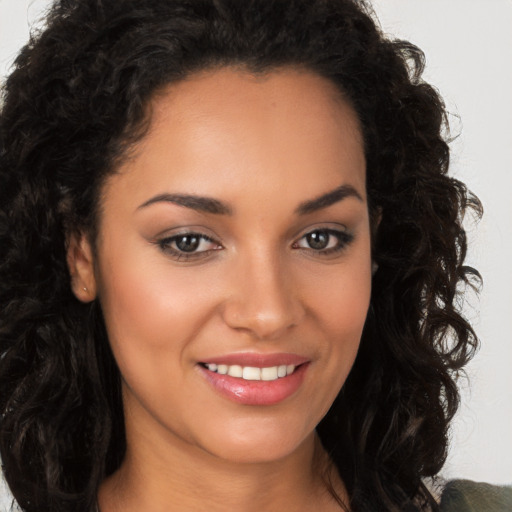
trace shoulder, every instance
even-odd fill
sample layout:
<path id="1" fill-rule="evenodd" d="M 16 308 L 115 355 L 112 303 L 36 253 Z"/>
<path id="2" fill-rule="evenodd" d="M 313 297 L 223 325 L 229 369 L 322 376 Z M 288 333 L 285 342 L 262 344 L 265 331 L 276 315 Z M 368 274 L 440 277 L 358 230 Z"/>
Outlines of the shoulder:
<path id="1" fill-rule="evenodd" d="M 440 510 L 443 512 L 512 512 L 512 486 L 500 486 L 466 480 L 453 480 L 446 483 L 442 492 L 440 502 Z"/>

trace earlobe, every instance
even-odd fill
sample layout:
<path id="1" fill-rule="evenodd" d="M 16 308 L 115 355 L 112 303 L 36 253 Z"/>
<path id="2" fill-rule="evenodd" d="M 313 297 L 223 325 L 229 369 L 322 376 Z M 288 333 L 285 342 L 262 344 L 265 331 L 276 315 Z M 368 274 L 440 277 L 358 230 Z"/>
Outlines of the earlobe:
<path id="1" fill-rule="evenodd" d="M 71 287 L 73 292 L 77 299 L 83 302 L 88 302 L 93 301 L 96 297 L 96 279 L 94 271 L 94 255 L 91 244 L 87 236 L 81 232 L 70 236 L 68 241 L 67 256 L 67 262 L 71 279 Z"/>

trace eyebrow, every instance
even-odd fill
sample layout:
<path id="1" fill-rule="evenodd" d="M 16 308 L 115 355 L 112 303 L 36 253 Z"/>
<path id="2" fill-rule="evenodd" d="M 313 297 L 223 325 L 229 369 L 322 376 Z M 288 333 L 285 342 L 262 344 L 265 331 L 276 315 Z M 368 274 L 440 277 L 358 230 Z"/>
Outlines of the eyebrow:
<path id="1" fill-rule="evenodd" d="M 353 197 L 362 202 L 363 200 L 358 191 L 350 185 L 343 185 L 314 199 L 303 202 L 297 207 L 296 212 L 299 215 L 306 215 L 328 207 L 348 197 Z"/>
<path id="2" fill-rule="evenodd" d="M 148 200 L 139 206 L 137 209 L 144 208 L 156 203 L 163 202 L 167 202 L 198 211 L 208 213 L 222 215 L 232 215 L 232 209 L 224 203 L 214 198 L 182 194 L 165 194 L 160 194 Z"/>
<path id="3" fill-rule="evenodd" d="M 232 215 L 233 212 L 230 206 L 216 199 L 208 197 L 184 194 L 174 194 L 164 193 L 153 197 L 140 205 L 137 209 L 145 208 L 153 204 L 161 202 L 167 202 L 198 211 L 212 214 L 223 215 Z M 363 202 L 361 195 L 350 185 L 343 185 L 314 199 L 305 201 L 299 204 L 295 211 L 299 215 L 306 215 L 330 206 L 348 197 L 354 197 Z"/>

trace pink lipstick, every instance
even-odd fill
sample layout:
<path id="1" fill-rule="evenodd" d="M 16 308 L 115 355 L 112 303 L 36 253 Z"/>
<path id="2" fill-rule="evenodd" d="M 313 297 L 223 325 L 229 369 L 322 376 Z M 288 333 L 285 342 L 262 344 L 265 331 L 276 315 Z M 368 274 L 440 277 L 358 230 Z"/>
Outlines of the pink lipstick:
<path id="1" fill-rule="evenodd" d="M 274 405 L 284 400 L 295 393 L 302 383 L 309 364 L 308 359 L 292 354 L 265 354 L 243 353 L 210 358 L 200 363 L 199 368 L 210 385 L 220 394 L 233 401 L 246 405 Z"/>

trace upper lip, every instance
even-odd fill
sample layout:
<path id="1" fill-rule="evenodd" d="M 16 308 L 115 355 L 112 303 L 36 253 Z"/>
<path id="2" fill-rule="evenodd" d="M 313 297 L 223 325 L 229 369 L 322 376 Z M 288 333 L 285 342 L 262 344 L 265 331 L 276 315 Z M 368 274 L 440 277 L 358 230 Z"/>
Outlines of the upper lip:
<path id="1" fill-rule="evenodd" d="M 257 367 L 261 368 L 278 366 L 283 365 L 293 365 L 297 366 L 310 361 L 305 357 L 290 353 L 273 353 L 269 354 L 253 353 L 233 353 L 220 356 L 216 356 L 199 361 L 204 364 L 216 364 L 237 365 L 245 367 Z"/>

